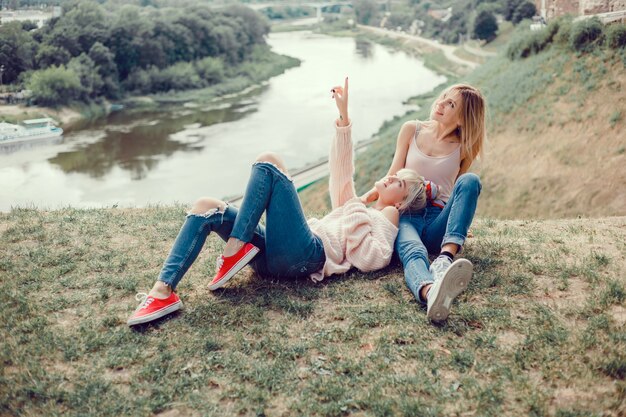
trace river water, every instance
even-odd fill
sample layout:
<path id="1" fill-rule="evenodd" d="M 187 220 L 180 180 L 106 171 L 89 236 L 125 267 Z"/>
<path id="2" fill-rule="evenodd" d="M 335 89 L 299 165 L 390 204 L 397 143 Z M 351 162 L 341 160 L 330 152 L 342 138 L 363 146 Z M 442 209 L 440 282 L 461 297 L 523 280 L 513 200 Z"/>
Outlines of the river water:
<path id="1" fill-rule="evenodd" d="M 350 89 L 350 114 L 353 121 L 353 137 L 356 142 L 370 138 L 385 121 L 410 109 L 403 103 L 407 98 L 429 91 L 446 79 L 427 69 L 418 58 L 374 44 L 359 42 L 352 38 L 338 38 L 304 32 L 270 34 L 268 41 L 274 51 L 302 59 L 302 64 L 243 94 L 206 103 L 189 103 L 137 115 L 116 112 L 81 129 L 67 132 L 61 140 L 0 153 L 0 211 L 7 211 L 16 206 L 46 208 L 68 207 L 140 207 L 154 204 L 189 203 L 201 196 L 226 197 L 240 194 L 244 191 L 252 160 L 264 150 L 277 151 L 291 168 L 297 168 L 325 157 L 333 134 L 332 124 L 338 113 L 329 90 L 349 75 Z"/>

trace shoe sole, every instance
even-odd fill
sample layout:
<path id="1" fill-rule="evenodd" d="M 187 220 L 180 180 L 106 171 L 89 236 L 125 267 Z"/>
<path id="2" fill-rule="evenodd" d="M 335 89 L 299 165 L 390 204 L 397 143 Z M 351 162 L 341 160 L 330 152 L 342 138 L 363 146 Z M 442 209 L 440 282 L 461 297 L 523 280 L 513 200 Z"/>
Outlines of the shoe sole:
<path id="1" fill-rule="evenodd" d="M 466 289 L 471 278 L 473 270 L 473 265 L 468 259 L 459 259 L 452 263 L 450 267 L 442 279 L 441 285 L 438 293 L 426 315 L 431 321 L 438 322 L 446 320 L 450 312 L 450 307 L 453 300 Z"/>
<path id="2" fill-rule="evenodd" d="M 184 306 L 180 300 L 168 306 L 154 312 L 148 315 L 143 316 L 135 319 L 129 319 L 127 323 L 129 327 L 140 324 L 144 324 L 165 316 L 176 311 L 181 309 Z"/>
<path id="3" fill-rule="evenodd" d="M 259 248 L 254 247 L 230 269 L 230 271 L 222 277 L 222 279 L 215 283 L 213 283 L 208 286 L 209 290 L 213 291 L 221 287 L 226 284 L 229 280 L 249 263 L 256 255 L 259 251 Z"/>

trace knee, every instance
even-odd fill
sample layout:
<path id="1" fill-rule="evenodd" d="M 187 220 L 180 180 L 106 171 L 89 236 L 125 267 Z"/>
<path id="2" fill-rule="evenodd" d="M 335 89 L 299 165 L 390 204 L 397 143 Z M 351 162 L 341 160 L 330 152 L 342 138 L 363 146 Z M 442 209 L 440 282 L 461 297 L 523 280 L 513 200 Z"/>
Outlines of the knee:
<path id="1" fill-rule="evenodd" d="M 479 175 L 472 173 L 465 173 L 458 178 L 456 182 L 455 187 L 461 188 L 472 192 L 479 196 L 482 187 Z"/>
<path id="2" fill-rule="evenodd" d="M 396 250 L 403 264 L 405 264 L 409 261 L 417 259 L 428 259 L 428 253 L 424 245 L 419 242 L 412 240 L 402 240 L 398 239 L 395 244 Z"/>
<path id="3" fill-rule="evenodd" d="M 276 166 L 283 172 L 287 175 L 287 168 L 283 160 L 277 153 L 271 152 L 262 152 L 256 159 L 257 162 L 268 162 Z"/>
<path id="4" fill-rule="evenodd" d="M 226 206 L 226 202 L 213 198 L 204 197 L 197 200 L 193 205 L 189 213 L 196 214 L 204 214 L 211 210 L 216 209 L 220 211 L 224 211 Z"/>

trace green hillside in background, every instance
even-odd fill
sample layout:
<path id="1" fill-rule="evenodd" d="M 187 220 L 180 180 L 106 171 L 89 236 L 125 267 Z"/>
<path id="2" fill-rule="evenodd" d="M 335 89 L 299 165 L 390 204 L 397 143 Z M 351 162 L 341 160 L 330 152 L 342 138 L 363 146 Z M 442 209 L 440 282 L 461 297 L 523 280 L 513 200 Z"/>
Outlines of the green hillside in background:
<path id="1" fill-rule="evenodd" d="M 482 177 L 483 189 L 479 202 L 478 215 L 500 218 L 557 218 L 581 216 L 609 216 L 626 214 L 626 137 L 624 131 L 626 112 L 626 53 L 623 47 L 614 48 L 607 46 L 609 34 L 594 40 L 584 40 L 578 51 L 572 43 L 576 28 L 565 20 L 558 27 L 551 26 L 538 33 L 520 27 L 496 57 L 492 58 L 463 78 L 453 79 L 433 92 L 413 99 L 422 109 L 387 122 L 376 135 L 378 140 L 357 156 L 357 192 L 365 192 L 374 181 L 385 175 L 393 157 L 396 136 L 405 120 L 428 119 L 430 106 L 441 89 L 455 82 L 468 82 L 480 88 L 488 101 L 488 141 L 484 157 L 471 168 Z M 319 210 L 328 208 L 328 200 L 324 197 L 327 181 L 323 180 L 300 193 L 305 206 Z M 540 49 L 538 38 L 549 39 Z M 521 52 L 530 56 L 519 58 Z"/>

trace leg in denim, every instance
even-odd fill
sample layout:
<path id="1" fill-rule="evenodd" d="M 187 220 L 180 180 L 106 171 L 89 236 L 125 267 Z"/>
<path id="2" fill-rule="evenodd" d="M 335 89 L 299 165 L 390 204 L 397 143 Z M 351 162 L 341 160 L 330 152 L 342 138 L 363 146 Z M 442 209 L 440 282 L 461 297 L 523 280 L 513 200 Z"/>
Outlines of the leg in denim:
<path id="1" fill-rule="evenodd" d="M 405 278 L 407 285 L 418 301 L 424 304 L 425 300 L 420 297 L 420 291 L 423 286 L 433 282 L 432 275 L 429 270 L 429 265 L 428 252 L 425 245 L 422 243 L 421 234 L 425 226 L 425 209 L 413 214 L 402 215 L 400 219 L 398 235 L 395 244 L 396 250 L 403 265 Z"/>
<path id="2" fill-rule="evenodd" d="M 215 232 L 226 242 L 232 230 L 238 211 L 234 206 L 227 205 L 223 210 L 218 208 L 212 209 L 202 214 L 189 213 L 162 268 L 159 279 L 174 290 L 179 282 L 198 256 L 207 238 L 211 232 Z M 265 248 L 265 232 L 263 226 L 257 226 L 253 231 L 251 242 L 262 250 Z M 259 264 L 259 268 L 263 269 L 263 265 Z"/>
<path id="3" fill-rule="evenodd" d="M 325 256 L 320 238 L 313 234 L 308 225 L 296 190 L 292 180 L 275 165 L 271 163 L 260 161 L 253 165 L 252 172 L 239 213 L 230 236 L 245 242 L 250 242 L 263 213 L 266 212 L 265 245 L 264 257 L 269 275 L 294 277 L 307 276 L 323 267 Z"/>
<path id="4" fill-rule="evenodd" d="M 427 208 L 426 222 L 426 226 L 422 235 L 423 241 L 431 253 L 439 253 L 442 246 L 448 243 L 453 243 L 462 248 L 466 238 L 476 210 L 477 202 L 481 189 L 481 185 L 479 177 L 475 174 L 471 173 L 467 173 L 460 176 L 457 180 L 449 200 L 443 209 L 431 206 Z"/>

